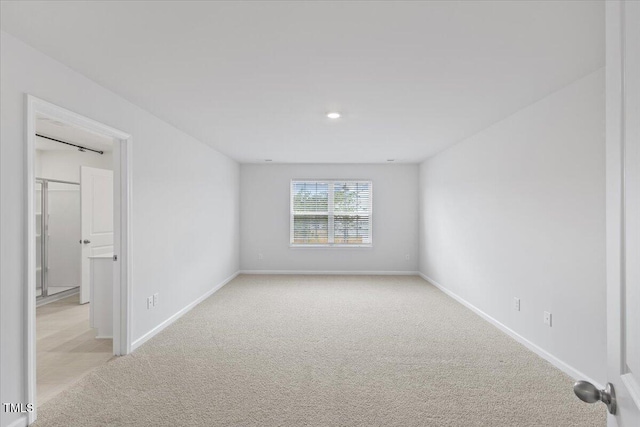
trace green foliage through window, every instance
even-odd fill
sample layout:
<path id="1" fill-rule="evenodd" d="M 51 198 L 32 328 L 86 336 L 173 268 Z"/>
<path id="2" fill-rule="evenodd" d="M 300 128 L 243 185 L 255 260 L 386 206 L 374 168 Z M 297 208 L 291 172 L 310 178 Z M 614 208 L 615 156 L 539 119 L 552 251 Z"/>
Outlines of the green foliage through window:
<path id="1" fill-rule="evenodd" d="M 370 181 L 293 181 L 291 188 L 291 245 L 342 245 L 369 246 L 372 242 L 372 186 Z"/>

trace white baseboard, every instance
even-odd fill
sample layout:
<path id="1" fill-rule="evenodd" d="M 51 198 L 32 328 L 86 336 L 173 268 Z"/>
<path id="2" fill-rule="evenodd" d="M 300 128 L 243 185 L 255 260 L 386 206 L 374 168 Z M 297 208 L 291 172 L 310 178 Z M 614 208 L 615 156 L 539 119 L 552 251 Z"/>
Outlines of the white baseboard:
<path id="1" fill-rule="evenodd" d="M 79 287 L 72 292 L 68 292 L 73 289 L 66 290 L 50 296 L 48 296 L 43 300 L 36 300 L 36 307 L 40 307 L 47 304 L 78 294 L 79 294 Z"/>
<path id="2" fill-rule="evenodd" d="M 11 423 L 6 426 L 8 427 L 27 427 L 28 425 L 28 417 L 25 415 L 22 416 Z"/>
<path id="3" fill-rule="evenodd" d="M 476 307 L 448 289 L 444 286 L 419 271 L 419 276 L 440 290 L 447 295 L 463 305 L 529 349 L 571 377 L 576 380 L 587 380 L 595 385 L 600 389 L 604 388 L 601 384 L 581 372 L 517 333 L 511 329 Z"/>
<path id="4" fill-rule="evenodd" d="M 223 281 L 189 304 L 167 319 L 139 338 L 132 343 L 131 348 L 132 352 L 154 336 L 170 325 L 192 309 L 224 286 L 240 274 L 240 272 L 238 271 Z"/>
<path id="5" fill-rule="evenodd" d="M 419 272 L 415 271 L 335 271 L 313 270 L 241 270 L 239 274 L 260 275 L 391 275 L 414 276 L 419 275 Z"/>

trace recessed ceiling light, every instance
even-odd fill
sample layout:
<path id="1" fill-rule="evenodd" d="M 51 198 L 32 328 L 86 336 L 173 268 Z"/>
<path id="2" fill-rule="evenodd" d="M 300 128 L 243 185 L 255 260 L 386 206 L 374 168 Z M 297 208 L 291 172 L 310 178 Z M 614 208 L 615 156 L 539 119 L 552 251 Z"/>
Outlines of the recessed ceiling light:
<path id="1" fill-rule="evenodd" d="M 337 112 L 329 112 L 328 114 L 327 112 L 327 117 L 331 119 L 337 119 L 341 117 L 341 114 Z"/>

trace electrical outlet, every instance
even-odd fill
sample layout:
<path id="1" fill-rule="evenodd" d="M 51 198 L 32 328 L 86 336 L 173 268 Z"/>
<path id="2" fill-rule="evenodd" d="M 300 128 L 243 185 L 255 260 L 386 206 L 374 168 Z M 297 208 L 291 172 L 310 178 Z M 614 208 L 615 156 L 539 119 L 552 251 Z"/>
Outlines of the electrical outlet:
<path id="1" fill-rule="evenodd" d="M 151 296 L 147 298 L 147 309 L 151 309 L 153 306 L 153 297 Z"/>
<path id="2" fill-rule="evenodd" d="M 516 311 L 520 311 L 520 299 L 518 298 L 514 298 L 514 308 Z"/>
<path id="3" fill-rule="evenodd" d="M 549 312 L 544 311 L 544 323 L 550 327 L 552 326 L 552 314 Z"/>
<path id="4" fill-rule="evenodd" d="M 261 260 L 265 259 L 264 258 L 264 255 L 261 253 L 258 254 L 258 259 Z"/>
<path id="5" fill-rule="evenodd" d="M 158 295 L 160 294 L 156 293 L 154 294 L 153 295 L 153 306 L 155 307 L 158 303 Z"/>
<path id="6" fill-rule="evenodd" d="M 406 254 L 405 257 L 405 258 L 408 262 L 410 259 L 410 254 Z"/>

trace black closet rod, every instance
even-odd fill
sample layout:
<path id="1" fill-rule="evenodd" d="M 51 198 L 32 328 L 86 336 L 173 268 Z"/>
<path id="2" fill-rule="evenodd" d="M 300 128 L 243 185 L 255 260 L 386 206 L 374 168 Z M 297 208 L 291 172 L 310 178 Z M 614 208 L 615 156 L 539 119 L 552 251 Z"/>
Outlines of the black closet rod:
<path id="1" fill-rule="evenodd" d="M 87 150 L 100 154 L 104 154 L 104 151 L 95 150 L 90 148 L 67 142 L 53 138 L 39 134 L 36 133 L 36 136 L 50 140 L 79 148 L 80 151 L 84 151 Z"/>

